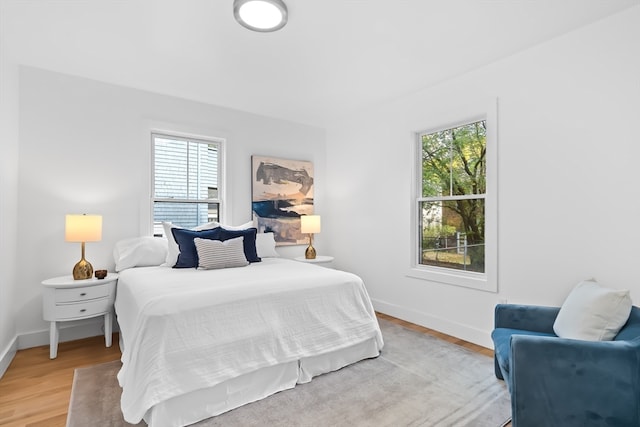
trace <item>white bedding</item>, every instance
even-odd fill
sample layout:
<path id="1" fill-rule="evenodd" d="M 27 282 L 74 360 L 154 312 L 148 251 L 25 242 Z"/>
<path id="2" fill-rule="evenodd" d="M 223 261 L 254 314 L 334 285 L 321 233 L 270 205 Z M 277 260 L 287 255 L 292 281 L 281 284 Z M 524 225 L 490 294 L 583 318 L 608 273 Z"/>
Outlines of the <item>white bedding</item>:
<path id="1" fill-rule="evenodd" d="M 117 377 L 123 390 L 121 404 L 125 420 L 131 423 L 138 423 L 151 407 L 174 397 L 219 384 L 227 380 L 260 369 L 346 348 L 375 338 L 380 351 L 383 341 L 374 311 L 362 280 L 354 274 L 284 259 L 270 258 L 246 267 L 215 270 L 175 269 L 164 267 L 148 267 L 128 269 L 120 273 L 115 306 L 124 346 L 122 357 L 123 366 Z M 309 381 L 302 377 L 298 382 Z"/>

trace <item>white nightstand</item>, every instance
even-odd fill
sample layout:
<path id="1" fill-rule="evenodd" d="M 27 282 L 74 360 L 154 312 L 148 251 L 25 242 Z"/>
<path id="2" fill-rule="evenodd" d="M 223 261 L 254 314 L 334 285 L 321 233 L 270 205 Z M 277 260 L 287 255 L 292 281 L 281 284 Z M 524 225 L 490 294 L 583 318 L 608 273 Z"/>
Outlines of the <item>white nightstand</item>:
<path id="1" fill-rule="evenodd" d="M 109 348 L 112 344 L 112 314 L 118 274 L 109 272 L 103 280 L 94 278 L 83 280 L 74 280 L 72 276 L 65 276 L 49 279 L 42 282 L 44 287 L 43 302 L 43 319 L 50 322 L 50 359 L 57 358 L 57 352 L 59 333 L 57 322 L 78 320 L 100 316 L 104 316 L 105 345 Z"/>
<path id="2" fill-rule="evenodd" d="M 294 258 L 294 260 L 301 262 L 317 264 L 322 266 L 329 267 L 335 258 L 332 256 L 322 256 L 318 255 L 315 259 L 307 259 L 303 256 L 297 257 Z"/>

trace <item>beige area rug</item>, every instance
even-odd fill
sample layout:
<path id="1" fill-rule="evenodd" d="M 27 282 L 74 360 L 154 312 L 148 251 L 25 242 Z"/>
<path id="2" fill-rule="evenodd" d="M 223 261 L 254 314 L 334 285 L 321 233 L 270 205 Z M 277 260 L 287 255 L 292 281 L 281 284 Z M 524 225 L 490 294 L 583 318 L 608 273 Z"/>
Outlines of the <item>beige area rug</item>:
<path id="1" fill-rule="evenodd" d="M 510 416 L 510 405 L 508 393 L 503 382 L 496 379 L 493 372 L 493 359 L 428 335 L 414 331 L 384 320 L 380 320 L 385 346 L 380 357 L 360 362 L 331 373 L 314 378 L 310 383 L 297 385 L 294 389 L 283 391 L 269 397 L 195 424 L 199 427 L 230 426 L 347 426 L 351 427 L 370 426 L 448 426 L 497 427 L 505 425 Z M 123 420 L 119 405 L 120 391 L 116 377 L 121 362 L 117 361 L 76 370 L 74 380 L 67 424 L 68 427 L 102 426 L 132 426 Z"/>

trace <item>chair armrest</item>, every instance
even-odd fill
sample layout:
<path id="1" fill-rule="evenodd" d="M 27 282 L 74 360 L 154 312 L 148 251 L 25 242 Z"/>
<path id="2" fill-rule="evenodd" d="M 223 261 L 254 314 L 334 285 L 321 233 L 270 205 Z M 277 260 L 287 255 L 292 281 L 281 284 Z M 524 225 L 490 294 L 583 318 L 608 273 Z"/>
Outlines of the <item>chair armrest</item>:
<path id="1" fill-rule="evenodd" d="M 553 325 L 560 309 L 559 307 L 551 307 L 513 304 L 498 304 L 495 308 L 494 320 L 496 328 L 507 328 L 524 330 L 547 333 L 554 333 L 553 329 Z"/>
<path id="2" fill-rule="evenodd" d="M 552 425 L 572 426 L 613 425 L 617 426 L 640 425 L 640 341 L 618 341 L 596 342 L 537 336 L 514 335 L 511 340 L 511 388 L 513 427 Z"/>

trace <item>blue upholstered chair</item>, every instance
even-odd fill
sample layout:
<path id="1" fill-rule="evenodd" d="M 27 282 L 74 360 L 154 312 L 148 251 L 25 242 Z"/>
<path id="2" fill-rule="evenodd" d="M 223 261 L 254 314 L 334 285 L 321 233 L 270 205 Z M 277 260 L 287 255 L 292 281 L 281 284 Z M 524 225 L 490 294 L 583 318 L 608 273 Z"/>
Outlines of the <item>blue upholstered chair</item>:
<path id="1" fill-rule="evenodd" d="M 495 373 L 498 378 L 505 380 L 511 395 L 512 427 L 543 427 L 548 426 L 571 427 L 603 426 L 640 427 L 640 308 L 633 306 L 628 320 L 613 341 L 587 341 L 559 338 L 554 334 L 553 325 L 560 308 L 507 304 L 498 304 L 495 309 L 495 328 L 492 333 L 495 349 Z"/>

